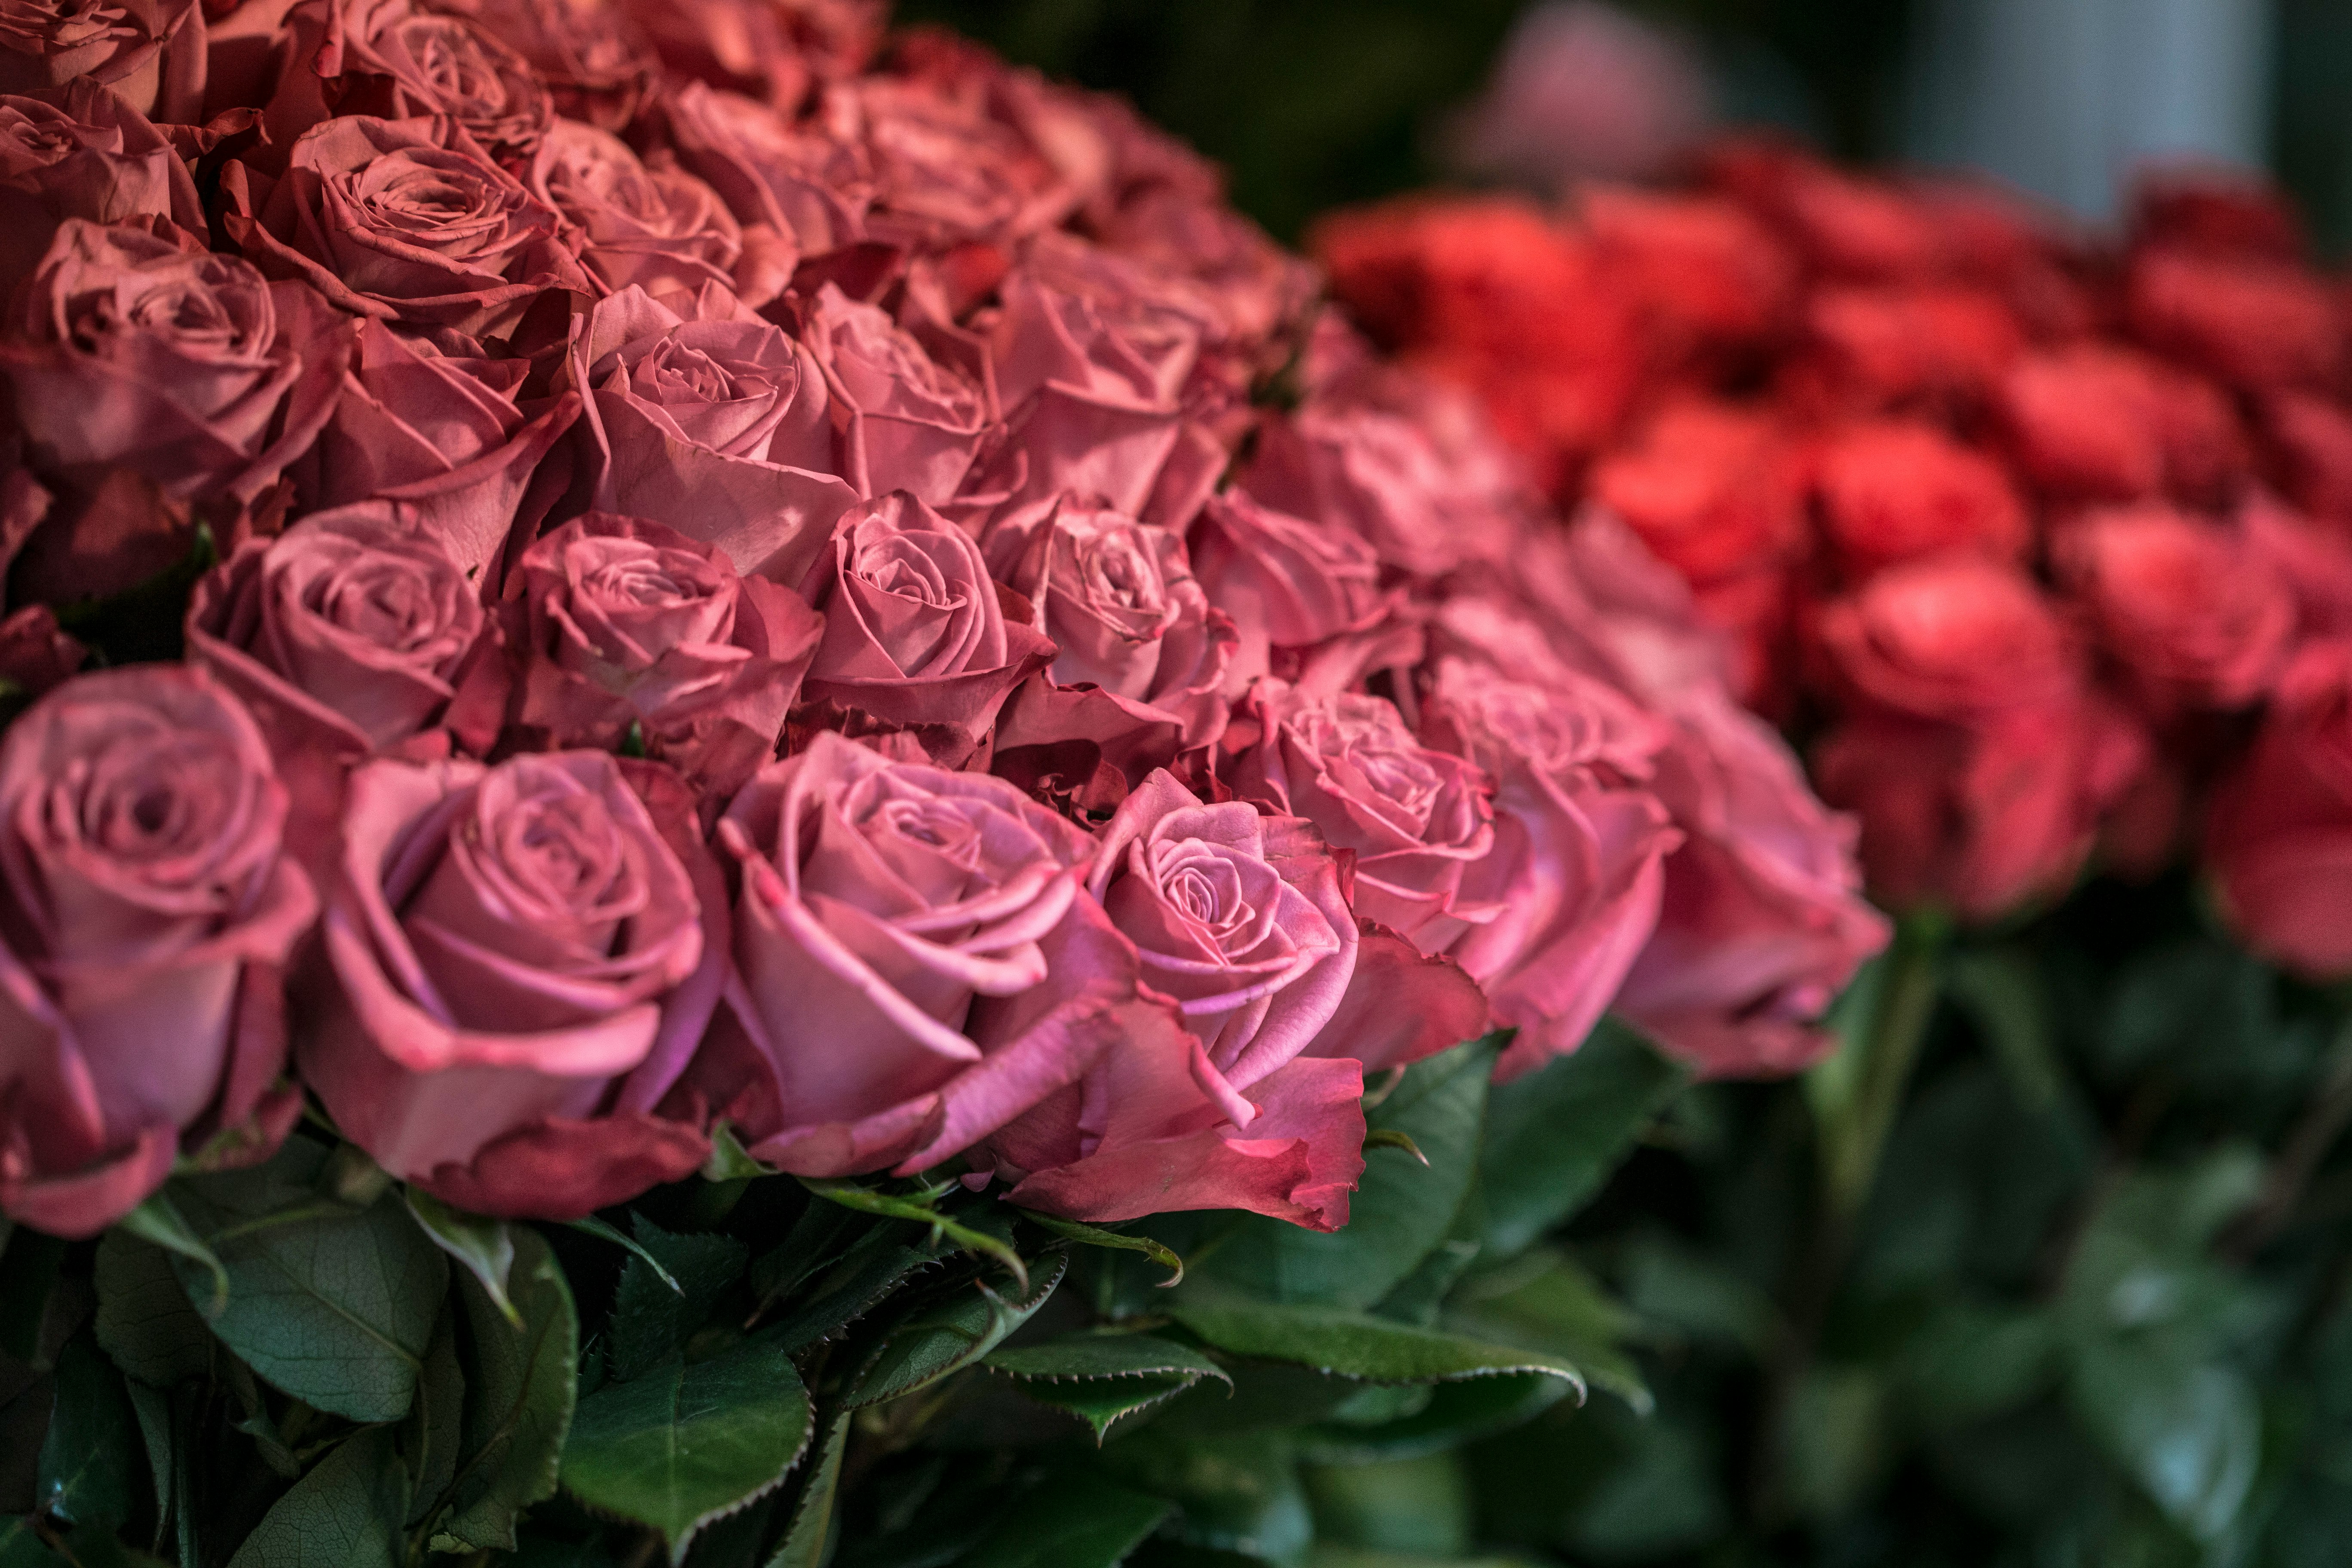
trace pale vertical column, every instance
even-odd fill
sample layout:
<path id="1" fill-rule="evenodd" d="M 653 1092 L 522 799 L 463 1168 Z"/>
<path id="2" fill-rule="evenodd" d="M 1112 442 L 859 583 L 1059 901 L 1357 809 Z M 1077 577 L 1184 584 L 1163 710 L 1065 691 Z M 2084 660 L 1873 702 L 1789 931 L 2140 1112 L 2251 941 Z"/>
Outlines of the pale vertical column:
<path id="1" fill-rule="evenodd" d="M 1924 163 L 1978 167 L 2092 219 L 2111 217 L 2119 188 L 2137 164 L 2152 158 L 2193 156 L 2258 164 L 2265 150 L 2272 20 L 2268 0 L 1922 0 L 1903 131 L 1906 154 Z"/>

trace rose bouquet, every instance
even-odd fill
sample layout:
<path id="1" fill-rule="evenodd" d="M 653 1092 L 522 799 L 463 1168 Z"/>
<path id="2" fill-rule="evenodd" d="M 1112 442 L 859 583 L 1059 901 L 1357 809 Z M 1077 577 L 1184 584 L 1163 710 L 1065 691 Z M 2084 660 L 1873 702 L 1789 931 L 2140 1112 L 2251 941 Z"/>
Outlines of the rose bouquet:
<path id="1" fill-rule="evenodd" d="M 1473 1257 L 1507 1259 L 1580 1200 L 1678 1078 L 1789 1073 L 1829 1049 L 1822 1013 L 1888 931 L 1861 898 L 1850 824 L 1818 803 L 1778 736 L 1738 705 L 1728 649 L 1636 533 L 1606 517 L 1563 527 L 1466 397 L 1384 360 L 1318 300 L 1318 276 L 1226 206 L 1213 171 L 1125 110 L 845 0 L 217 0 L 144 7 L 34 6 L 1 28 L 1 543 L 8 610 L 0 626 L 0 1185 L 8 1350 L 46 1430 L 0 1552 L 91 1563 L 134 1538 L 184 1565 L 501 1552 L 817 1563 L 856 1484 L 996 1372 L 1095 1429 L 1271 1362 L 1406 1390 L 1363 1421 L 1461 1433 L 1533 1415 L 1614 1352 L 1538 1331 L 1451 1332 L 1443 1303 Z M 1118 1556 L 1159 1527 L 1207 1542 L 1180 1487 L 1054 1459 L 1019 1470 L 1014 1543 L 1076 1507 Z"/>
<path id="2" fill-rule="evenodd" d="M 2283 198 L 2238 176 L 2186 169 L 2147 179 L 2120 245 L 2101 245 L 1993 190 L 1944 180 L 1859 177 L 1766 141 L 1715 145 L 1678 189 L 1585 188 L 1558 216 L 1507 198 L 1417 198 L 1329 218 L 1318 242 L 1338 295 L 1408 362 L 1476 393 L 1562 506 L 1628 526 L 1687 583 L 1706 620 L 1732 638 L 1742 697 L 1802 731 L 1822 795 L 1858 816 L 1870 888 L 1891 908 L 1938 905 L 1979 923 L 2050 903 L 2090 863 L 2145 881 L 2184 857 L 2200 864 L 2231 922 L 2254 949 L 2314 979 L 2352 972 L 2352 906 L 2339 848 L 2352 817 L 2336 725 L 2352 561 L 2352 369 L 2340 283 L 2315 271 Z"/>

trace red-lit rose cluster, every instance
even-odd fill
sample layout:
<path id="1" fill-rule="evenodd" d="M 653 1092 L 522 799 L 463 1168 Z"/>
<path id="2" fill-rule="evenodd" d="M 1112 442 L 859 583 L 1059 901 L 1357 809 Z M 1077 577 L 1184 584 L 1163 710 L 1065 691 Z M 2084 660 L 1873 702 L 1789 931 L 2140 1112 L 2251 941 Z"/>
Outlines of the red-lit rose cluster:
<path id="1" fill-rule="evenodd" d="M 1501 197 L 1420 197 L 1328 219 L 1317 239 L 1336 293 L 1406 363 L 1475 390 L 1563 508 L 1620 521 L 1682 575 L 1708 621 L 1735 640 L 1740 691 L 1759 710 L 1810 733 L 1813 775 L 1825 798 L 1859 815 L 1872 889 L 1894 907 L 1937 903 L 1983 921 L 2060 894 L 2094 857 L 2135 878 L 2194 854 L 2256 948 L 2318 977 L 2352 972 L 2352 291 L 2308 264 L 2297 222 L 2274 193 L 2211 171 L 2179 171 L 2145 183 L 2121 246 L 2093 245 L 1994 191 L 1956 183 L 1864 178 L 1774 142 L 1720 143 L 1676 189 L 1586 188 L 1560 213 Z"/>
<path id="2" fill-rule="evenodd" d="M 0 541 L 9 596 L 0 660 L 21 711 L 0 742 L 0 1209 L 42 1228 L 85 1235 L 133 1206 L 173 1170 L 266 1153 L 309 1096 L 387 1171 L 471 1211 L 576 1216 L 702 1167 L 722 1121 L 754 1157 L 810 1177 L 928 1169 L 953 1156 L 1029 1206 L 1091 1220 L 1220 1205 L 1332 1227 L 1361 1168 L 1363 1079 L 1498 1026 L 1517 1028 L 1506 1071 L 1572 1049 L 1612 1004 L 1708 1072 L 1786 1070 L 1819 1050 L 1818 1014 L 1885 931 L 1859 897 L 1850 825 L 1820 806 L 1774 734 L 1739 709 L 1682 588 L 1618 527 L 1562 528 L 1467 404 L 1314 318 L 1318 278 L 1226 206 L 1213 171 L 1112 101 L 1050 85 L 940 35 L 885 37 L 879 7 L 849 0 L 192 0 L 115 6 L 26 0 L 0 16 Z"/>

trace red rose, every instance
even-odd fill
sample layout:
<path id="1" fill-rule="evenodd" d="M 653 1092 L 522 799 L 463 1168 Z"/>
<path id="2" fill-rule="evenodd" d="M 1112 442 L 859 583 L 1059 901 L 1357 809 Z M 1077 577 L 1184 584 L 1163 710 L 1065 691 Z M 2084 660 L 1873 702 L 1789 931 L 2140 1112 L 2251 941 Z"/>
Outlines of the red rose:
<path id="1" fill-rule="evenodd" d="M 1970 285 L 1922 285 L 1825 288 L 1813 294 L 1803 312 L 1805 344 L 1782 371 L 1782 386 L 1790 398 L 1833 412 L 1871 413 L 1918 402 L 1971 408 L 1989 397 L 2023 347 L 2023 334 L 2011 310 L 1997 294 Z"/>
<path id="2" fill-rule="evenodd" d="M 2273 561 L 2229 530 L 2157 506 L 2097 512 L 2067 527 L 2053 549 L 2060 577 L 2081 604 L 2106 652 L 2121 666 L 2137 697 L 2160 717 L 2194 708 L 2235 710 L 2264 696 L 2288 650 L 2296 618 L 2296 604 Z"/>
<path id="3" fill-rule="evenodd" d="M 1589 489 L 1592 497 L 1623 521 L 1654 553 L 1693 582 L 1707 583 L 1742 575 L 1786 561 L 1802 542 L 1801 496 L 1790 455 L 1769 414 L 1716 401 L 1689 398 L 1672 402 L 1651 417 L 1627 446 L 1595 464 Z"/>
<path id="4" fill-rule="evenodd" d="M 2019 464 L 2034 485 L 2063 499 L 2132 500 L 2168 492 L 2191 500 L 2212 499 L 2243 470 L 2247 458 L 2236 412 L 2209 383 L 2130 350 L 2085 344 L 2021 359 L 2003 381 L 1997 406 Z"/>
<path id="5" fill-rule="evenodd" d="M 1817 632 L 1838 688 L 1860 704 L 1921 718 L 1966 721 L 2016 708 L 2065 703 L 2078 697 L 2088 678 L 2082 651 L 2056 606 L 2020 570 L 1988 560 L 1961 556 L 1927 559 L 1889 568 L 1855 593 L 1822 607 Z"/>
<path id="6" fill-rule="evenodd" d="M 698 1125 L 654 1110 L 684 1072 L 717 1004 L 729 942 L 723 885 L 695 823 L 692 796 L 664 769 L 591 752 L 519 757 L 492 769 L 475 763 L 370 762 L 352 775 L 323 926 L 324 953 L 298 993 L 298 1053 L 303 1075 L 342 1130 L 387 1170 L 470 1212 L 552 1219 L 578 1217 L 698 1169 L 709 1147 Z"/>
<path id="7" fill-rule="evenodd" d="M 2134 258 L 2126 284 L 2126 308 L 2132 330 L 2147 344 L 2227 384 L 2255 391 L 2333 385 L 2345 365 L 2345 327 L 2321 282 L 2297 268 L 2254 258 L 2201 256 L 2173 248 L 2153 247 Z"/>
<path id="8" fill-rule="evenodd" d="M 1818 455 L 1815 482 L 1824 531 L 1849 574 L 1858 578 L 1892 563 L 1948 551 L 1965 551 L 2009 560 L 2022 554 L 2031 539 L 2026 514 L 2001 466 L 1923 422 L 1883 421 L 1854 426 L 1828 439 Z"/>
<path id="9" fill-rule="evenodd" d="M 2352 521 L 2352 416 L 2336 404 L 2306 394 L 2283 393 L 2264 401 L 2260 419 L 2272 453 L 2272 468 L 2281 489 L 2297 505 L 2313 515 L 2333 521 Z"/>
<path id="10" fill-rule="evenodd" d="M 1648 329 L 1670 363 L 1708 350 L 1754 343 L 1778 331 L 1795 302 L 1798 279 L 1794 259 L 1769 231 L 1733 204 L 1704 195 L 1664 195 L 1632 188 L 1595 187 L 1582 195 L 1579 212 L 1593 237 L 1596 261 L 1602 276 L 1641 301 Z"/>
<path id="11" fill-rule="evenodd" d="M 2250 752 L 2215 794 L 2203 847 L 2230 922 L 2256 952 L 2315 981 L 2335 981 L 2352 967 L 2352 643 L 2338 639 L 2314 644 L 2298 656 L 2282 679 L 2269 713 Z"/>

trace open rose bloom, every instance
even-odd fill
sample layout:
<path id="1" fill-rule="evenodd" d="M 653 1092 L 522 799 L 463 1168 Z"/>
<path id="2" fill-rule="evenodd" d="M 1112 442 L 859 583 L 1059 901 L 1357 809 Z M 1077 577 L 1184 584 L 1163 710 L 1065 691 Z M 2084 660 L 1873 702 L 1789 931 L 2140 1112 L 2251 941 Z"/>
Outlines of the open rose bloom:
<path id="1" fill-rule="evenodd" d="M 2144 279 L 2142 313 L 2227 364 L 2053 360 L 2048 374 L 2137 378 L 2141 444 L 2085 453 L 2049 387 L 1931 365 L 1902 384 L 1974 388 L 2087 504 L 2063 557 L 2090 615 L 2046 636 L 2047 680 L 1948 698 L 1996 618 L 1946 601 L 2036 565 L 2031 493 L 1919 407 L 1856 406 L 1818 367 L 1869 355 L 1886 320 L 1966 318 L 1948 300 L 1863 300 L 1800 332 L 1778 230 L 1736 205 L 1612 207 L 1610 259 L 1561 257 L 1547 281 L 1596 289 L 1641 268 L 1690 365 L 1717 363 L 1708 333 L 1808 343 L 1817 418 L 1557 378 L 1546 431 L 1625 432 L 1592 475 L 1610 514 L 1564 520 L 1488 417 L 1463 390 L 1384 360 L 1293 257 L 1227 206 L 1215 172 L 1113 100 L 1046 82 L 937 34 L 894 35 L 868 0 L 337 0 L 0 5 L 1 679 L 31 702 L 0 741 L 0 1211 L 79 1236 L 137 1205 L 175 1166 L 266 1155 L 302 1104 L 408 1187 L 480 1215 L 564 1221 L 629 1201 L 731 1149 L 811 1180 L 954 1173 L 1037 1212 L 1103 1223 L 1219 1207 L 1334 1230 L 1365 1167 L 1366 1093 L 1412 1062 L 1498 1032 L 1507 1079 L 1571 1054 L 1612 1007 L 1704 1073 L 1786 1073 L 1822 1052 L 1821 1012 L 1886 931 L 1860 899 L 1855 822 L 1824 808 L 1737 690 L 1784 671 L 1818 519 L 1853 606 L 1817 619 L 1877 726 L 1941 727 L 1971 783 L 1833 766 L 1866 847 L 1927 813 L 1953 825 L 1889 889 L 1996 903 L 2068 876 L 2155 735 L 2185 713 L 2258 704 L 2302 637 L 2262 597 L 2294 582 L 2313 626 L 2352 632 L 2352 602 L 2300 523 L 2172 519 L 2232 448 L 2198 426 L 2197 374 L 2263 398 L 2305 498 L 2335 494 L 2314 366 L 2246 351 L 2166 273 Z M 1554 312 L 1528 343 L 1624 346 L 1630 322 Z M 1702 299 L 1673 295 L 1677 256 L 1727 269 Z M 1493 231 L 1534 256 L 1548 229 L 1496 208 Z M 2095 711 L 2102 742 L 2034 742 Z M 2232 586 L 2210 605 L 2178 589 L 2200 574 Z"/>

